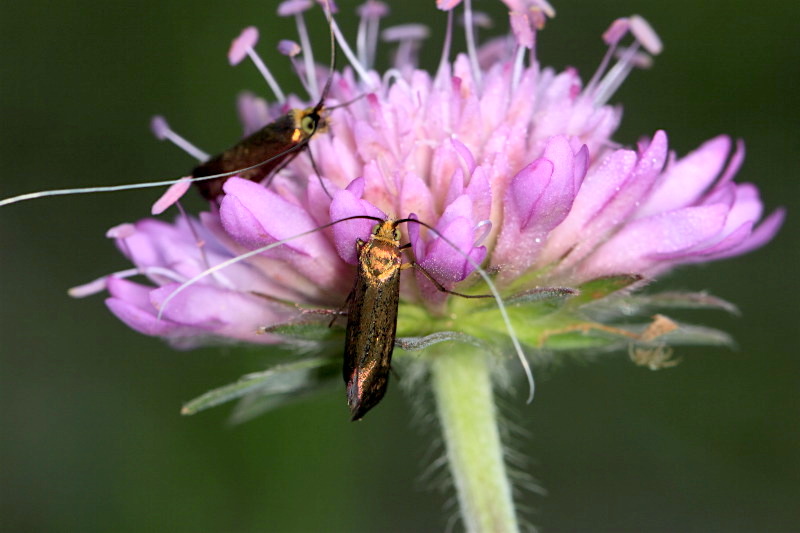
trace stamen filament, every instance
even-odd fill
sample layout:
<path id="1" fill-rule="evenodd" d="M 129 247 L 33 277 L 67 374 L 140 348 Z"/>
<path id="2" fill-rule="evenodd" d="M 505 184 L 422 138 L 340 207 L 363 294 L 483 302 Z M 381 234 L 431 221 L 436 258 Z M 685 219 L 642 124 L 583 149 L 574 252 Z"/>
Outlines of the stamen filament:
<path id="1" fill-rule="evenodd" d="M 371 90 L 372 86 L 371 79 L 366 69 L 356 56 L 342 34 L 335 20 L 331 16 L 330 21 L 331 27 L 342 51 L 345 55 L 353 68 L 365 84 L 367 84 L 368 90 Z"/>
<path id="2" fill-rule="evenodd" d="M 525 58 L 527 49 L 526 47 L 517 45 L 517 49 L 515 54 L 511 88 L 514 92 L 518 87 L 523 73 L 525 69 Z"/>
<path id="3" fill-rule="evenodd" d="M 473 15 L 471 5 L 471 0 L 466 0 L 464 4 L 465 13 L 464 14 L 465 32 L 467 47 L 472 73 L 476 85 L 479 89 L 482 84 L 482 74 L 479 65 L 477 55 L 477 48 L 475 40 L 473 22 Z"/>
<path id="4" fill-rule="evenodd" d="M 252 60 L 255 65 L 267 82 L 279 103 L 284 103 L 286 99 L 285 95 L 267 67 L 253 48 L 247 48 L 247 56 Z"/>
<path id="5" fill-rule="evenodd" d="M 302 13 L 298 13 L 294 15 L 303 53 L 303 57 L 306 77 L 310 94 L 313 99 L 319 98 L 319 88 L 313 54 L 311 45 L 306 25 Z"/>
<path id="6" fill-rule="evenodd" d="M 186 279 L 173 271 L 162 267 L 154 266 L 149 267 L 128 269 L 103 276 L 87 283 L 70 288 L 68 291 L 69 296 L 76 298 L 83 298 L 100 292 L 107 289 L 107 280 L 112 277 L 121 278 L 127 278 L 139 275 L 147 275 L 162 276 L 176 282 L 181 282 Z"/>
<path id="7" fill-rule="evenodd" d="M 437 70 L 436 79 L 439 80 L 440 76 L 449 69 L 449 60 L 452 42 L 453 24 L 453 10 L 447 11 L 447 24 L 440 62 Z"/>
<path id="8" fill-rule="evenodd" d="M 176 146 L 195 158 L 202 162 L 208 159 L 209 155 L 200 149 L 183 137 L 174 131 L 163 116 L 157 115 L 151 119 L 150 128 L 158 140 L 168 140 Z"/>
<path id="9" fill-rule="evenodd" d="M 640 47 L 639 43 L 637 42 L 627 48 L 620 59 L 602 80 L 599 84 L 593 97 L 595 106 L 599 107 L 606 104 L 611 97 L 621 85 L 634 67 L 634 59 Z"/>

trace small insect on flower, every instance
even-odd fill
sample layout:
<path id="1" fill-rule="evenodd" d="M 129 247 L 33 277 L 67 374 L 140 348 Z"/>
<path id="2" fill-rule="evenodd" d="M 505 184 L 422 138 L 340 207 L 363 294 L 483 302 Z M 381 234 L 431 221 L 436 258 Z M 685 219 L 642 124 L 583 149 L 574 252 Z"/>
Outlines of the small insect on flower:
<path id="1" fill-rule="evenodd" d="M 493 295 L 468 295 L 451 291 L 442 286 L 423 268 L 414 262 L 402 263 L 402 250 L 408 248 L 411 243 L 400 246 L 400 232 L 396 227 L 403 222 L 420 222 L 414 219 L 382 220 L 374 228 L 368 241 L 358 240 L 358 269 L 354 287 L 348 298 L 348 308 L 343 373 L 346 386 L 348 404 L 354 421 L 360 419 L 382 399 L 387 389 L 396 332 L 400 287 L 400 271 L 409 268 L 416 268 L 422 273 L 441 291 L 467 298 L 485 298 Z"/>
<path id="2" fill-rule="evenodd" d="M 400 285 L 400 271 L 411 263 L 402 264 L 401 247 L 399 243 L 400 234 L 394 221 L 387 220 L 376 225 L 368 242 L 358 239 L 358 270 L 354 287 L 348 298 L 347 324 L 343 370 L 343 377 L 346 383 L 347 401 L 354 421 L 360 419 L 383 398 L 387 389 L 396 331 Z"/>
<path id="3" fill-rule="evenodd" d="M 326 83 L 316 105 L 305 109 L 293 109 L 276 120 L 267 124 L 226 150 L 195 167 L 192 171 L 192 178 L 223 175 L 221 177 L 193 182 L 206 200 L 214 200 L 223 194 L 223 186 L 227 179 L 234 174 L 254 182 L 259 182 L 273 175 L 293 160 L 305 148 L 312 137 L 318 132 L 324 132 L 327 128 L 323 115 L 335 68 L 336 54 L 334 33 L 331 28 L 331 54 L 330 67 Z M 249 51 L 257 37 L 257 31 L 251 27 L 244 30 L 239 38 L 235 40 L 232 49 L 245 46 Z"/>
<path id="4" fill-rule="evenodd" d="M 272 176 L 289 163 L 305 148 L 316 133 L 327 131 L 327 126 L 323 117 L 325 102 L 330 90 L 336 64 L 336 45 L 330 6 L 326 3 L 324 7 L 330 33 L 331 56 L 327 80 L 315 106 L 304 109 L 293 109 L 276 120 L 265 125 L 228 149 L 195 167 L 192 172 L 192 178 L 223 175 L 222 177 L 194 182 L 205 199 L 214 200 L 223 194 L 223 186 L 229 177 L 235 174 L 242 178 L 257 182 Z M 233 43 L 229 55 L 231 64 L 238 63 L 246 55 L 256 58 L 251 49 L 259 37 L 255 27 L 247 27 Z M 259 59 L 256 63 L 260 68 L 263 63 Z M 330 195 L 323 185 L 325 192 Z"/>
<path id="5" fill-rule="evenodd" d="M 252 181 L 259 182 L 277 172 L 298 155 L 315 133 L 325 131 L 326 127 L 322 116 L 328 84 L 317 105 L 312 108 L 292 110 L 275 121 L 270 123 L 233 146 L 194 168 L 191 177 L 197 178 L 215 175 L 225 175 L 214 179 L 195 181 L 197 188 L 206 200 L 214 200 L 224 193 L 222 188 L 226 180 L 234 174 Z"/>

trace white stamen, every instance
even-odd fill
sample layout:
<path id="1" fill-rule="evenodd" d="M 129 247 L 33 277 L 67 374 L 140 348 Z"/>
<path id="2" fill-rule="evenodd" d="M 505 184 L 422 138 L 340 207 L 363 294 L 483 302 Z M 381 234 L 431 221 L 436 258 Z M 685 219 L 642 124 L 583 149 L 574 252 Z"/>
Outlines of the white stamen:
<path id="1" fill-rule="evenodd" d="M 367 41 L 367 62 L 366 64 L 368 68 L 372 68 L 375 62 L 379 35 L 380 24 L 380 20 L 388 11 L 388 6 L 384 5 L 387 11 L 382 15 L 378 14 L 370 20 L 368 28 Z"/>
<path id="2" fill-rule="evenodd" d="M 428 38 L 430 31 L 428 27 L 422 24 L 410 23 L 389 27 L 383 30 L 381 34 L 382 40 L 389 42 L 411 41 L 422 40 Z"/>
<path id="3" fill-rule="evenodd" d="M 316 90 L 313 90 L 309 84 L 308 77 L 305 71 L 306 67 L 299 62 L 296 57 L 298 55 L 302 52 L 302 47 L 296 42 L 289 40 L 281 40 L 278 45 L 278 52 L 289 57 L 293 68 L 307 94 L 312 98 L 317 98 Z M 316 81 L 315 71 L 310 74 L 313 75 Z"/>
<path id="4" fill-rule="evenodd" d="M 453 28 L 453 17 L 454 15 L 452 10 L 447 12 L 447 24 L 440 62 L 437 70 L 436 79 L 439 80 L 443 72 L 445 72 L 448 67 L 452 40 Z"/>
<path id="5" fill-rule="evenodd" d="M 416 66 L 417 62 L 417 54 L 419 47 L 419 41 L 427 38 L 430 32 L 428 28 L 421 24 L 405 24 L 386 28 L 382 33 L 382 39 L 387 42 L 400 42 L 395 55 L 394 66 L 399 69 L 403 67 Z"/>
<path id="6" fill-rule="evenodd" d="M 279 103 L 283 103 L 286 101 L 286 97 L 275 79 L 269 70 L 254 49 L 250 48 L 246 51 L 248 56 L 253 62 L 266 81 Z"/>
<path id="7" fill-rule="evenodd" d="M 145 267 L 139 268 L 128 269 L 110 274 L 96 279 L 90 282 L 70 288 L 68 291 L 69 296 L 76 298 L 83 298 L 106 290 L 108 279 L 112 277 L 119 278 L 129 278 L 137 275 L 156 276 L 160 276 L 176 282 L 181 282 L 186 279 L 173 271 L 162 267 Z"/>
<path id="8" fill-rule="evenodd" d="M 487 13 L 480 11 L 473 11 L 473 27 L 480 28 L 489 29 L 493 27 L 493 22 L 491 18 Z M 466 25 L 463 14 L 459 19 L 459 24 Z"/>
<path id="9" fill-rule="evenodd" d="M 482 82 L 482 74 L 478 63 L 477 50 L 473 29 L 473 21 L 471 4 L 471 0 L 465 0 L 464 6 L 464 10 L 465 33 L 467 45 L 468 55 L 474 80 L 477 88 L 480 89 Z"/>
<path id="10" fill-rule="evenodd" d="M 627 32 L 629 27 L 629 20 L 624 18 L 615 19 L 603 35 L 603 39 L 609 46 L 601 62 L 584 90 L 584 94 L 592 94 L 597 84 L 600 80 L 605 72 L 612 57 L 614 57 L 619 42 Z"/>
<path id="11" fill-rule="evenodd" d="M 642 51 L 640 51 L 633 54 L 630 60 L 633 66 L 640 69 L 648 69 L 652 67 L 653 63 L 653 57 L 647 53 Z M 615 56 L 617 59 L 621 59 L 626 56 L 628 48 L 622 48 L 624 49 L 619 49 L 615 52 Z"/>
<path id="12" fill-rule="evenodd" d="M 361 79 L 367 86 L 368 91 L 372 90 L 371 80 L 367 71 L 363 64 L 357 58 L 343 36 L 335 20 L 331 16 L 330 21 L 331 27 L 342 51 L 345 55 L 353 68 L 358 74 Z"/>
<path id="13" fill-rule="evenodd" d="M 642 17 L 638 15 L 632 15 L 630 18 L 630 29 L 635 37 L 648 52 L 654 55 L 660 54 L 663 49 L 662 41 L 650 24 Z"/>
<path id="14" fill-rule="evenodd" d="M 319 98 L 319 85 L 317 79 L 313 53 L 308 33 L 302 13 L 296 13 L 295 18 L 298 33 L 303 51 L 303 57 L 305 68 L 305 72 L 310 93 L 314 99 Z"/>
<path id="15" fill-rule="evenodd" d="M 159 115 L 155 115 L 151 120 L 151 130 L 158 140 L 168 140 L 181 149 L 200 162 L 207 160 L 210 156 L 183 137 L 172 130 L 165 118 Z"/>
<path id="16" fill-rule="evenodd" d="M 360 62 L 368 67 L 370 66 L 367 48 L 367 37 L 369 20 L 365 14 L 362 14 L 359 21 L 356 40 L 357 56 Z"/>
<path id="17" fill-rule="evenodd" d="M 638 52 L 639 46 L 638 42 L 626 49 L 619 61 L 610 70 L 598 85 L 596 90 L 592 96 L 594 105 L 598 107 L 606 104 L 611 97 L 622 84 L 634 66 L 633 59 Z"/>

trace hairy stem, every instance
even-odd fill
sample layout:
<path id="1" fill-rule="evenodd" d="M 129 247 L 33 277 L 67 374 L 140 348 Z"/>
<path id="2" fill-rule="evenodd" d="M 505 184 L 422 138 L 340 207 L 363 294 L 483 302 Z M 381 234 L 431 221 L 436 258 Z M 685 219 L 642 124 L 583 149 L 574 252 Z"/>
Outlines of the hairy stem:
<path id="1" fill-rule="evenodd" d="M 477 533 L 500 533 L 515 532 L 519 530 L 513 503 L 511 487 L 503 458 L 503 449 L 499 434 L 489 366 L 489 358 L 476 348 L 459 344 L 459 350 L 452 350 L 453 344 L 447 343 L 449 350 L 441 349 L 431 359 L 432 384 L 437 405 L 439 418 L 443 431 L 449 465 L 457 491 L 461 515 L 467 531 Z"/>

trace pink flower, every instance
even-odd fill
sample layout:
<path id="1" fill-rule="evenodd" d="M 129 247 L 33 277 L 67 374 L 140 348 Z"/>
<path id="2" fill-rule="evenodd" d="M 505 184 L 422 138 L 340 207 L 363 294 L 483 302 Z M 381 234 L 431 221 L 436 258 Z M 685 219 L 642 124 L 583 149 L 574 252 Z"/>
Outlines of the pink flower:
<path id="1" fill-rule="evenodd" d="M 388 8 L 371 1 L 361 10 L 362 22 L 355 53 L 340 39 L 351 66 L 335 74 L 325 105 L 336 108 L 327 115 L 328 132 L 316 134 L 309 144 L 317 168 L 302 154 L 265 184 L 230 177 L 220 202 L 197 217 L 180 216 L 173 224 L 144 219 L 116 238 L 119 247 L 136 268 L 121 275 L 144 274 L 144 285 L 112 276 L 107 279 L 109 309 L 132 328 L 186 347 L 220 339 L 262 343 L 286 342 L 283 336 L 257 333 L 308 316 L 297 308 L 342 309 L 353 284 L 358 240 L 368 240 L 374 220 L 354 219 L 313 232 L 315 228 L 352 216 L 416 218 L 436 229 L 435 233 L 410 221 L 400 227 L 418 263 L 445 287 L 463 292 L 480 280 L 473 273 L 478 263 L 490 272 L 506 298 L 542 286 L 580 287 L 597 279 L 621 274 L 635 279 L 659 277 L 678 265 L 714 260 L 748 252 L 768 242 L 780 228 L 784 213 L 780 209 L 764 218 L 756 186 L 732 181 L 743 159 L 743 144 L 720 135 L 682 158 L 668 150 L 667 134 L 660 130 L 633 150 L 619 147 L 612 139 L 621 118 L 620 108 L 606 104 L 629 71 L 644 59 L 639 45 L 654 54 L 661 50 L 660 40 L 641 17 L 616 20 L 604 37 L 610 49 L 597 72 L 586 84 L 573 68 L 560 72 L 538 66 L 524 67 L 524 56 L 536 49 L 534 39 L 500 39 L 451 58 L 444 55 L 435 75 L 416 68 L 412 54 L 397 54 L 398 63 L 382 74 L 373 68 L 378 25 Z M 408 334 L 426 335 L 447 323 L 448 309 L 464 308 L 418 272 L 402 278 L 401 300 L 430 319 L 404 328 Z M 318 98 L 319 70 L 299 69 L 310 99 L 289 96 L 286 103 L 271 104 L 250 94 L 241 97 L 238 108 L 246 133 L 251 133 L 295 107 L 313 106 Z M 210 267 L 302 233 L 299 237 L 184 285 Z M 533 345 L 544 343 L 551 332 L 531 329 L 531 317 L 516 313 L 523 340 Z M 501 320 L 488 318 L 478 327 L 463 326 L 462 333 L 485 339 L 487 330 L 506 335 Z M 514 2 L 513 12 L 551 14 L 545 2 Z M 285 2 L 280 9 L 300 20 L 311 2 Z M 612 69 L 607 67 L 628 34 L 635 40 Z M 238 59 L 254 54 L 252 37 Z M 438 2 L 440 9 L 451 9 L 459 2 Z"/>

